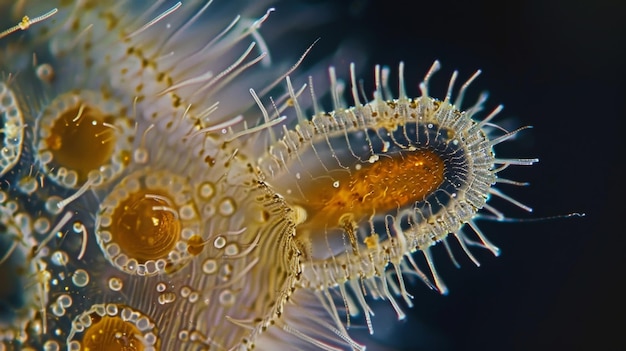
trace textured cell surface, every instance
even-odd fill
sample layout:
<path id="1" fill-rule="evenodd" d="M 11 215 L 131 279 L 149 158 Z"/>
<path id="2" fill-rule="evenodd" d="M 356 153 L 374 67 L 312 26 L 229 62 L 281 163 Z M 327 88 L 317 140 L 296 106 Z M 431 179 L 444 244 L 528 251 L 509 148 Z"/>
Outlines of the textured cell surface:
<path id="1" fill-rule="evenodd" d="M 47 105 L 38 118 L 38 134 L 36 140 L 37 163 L 41 165 L 43 173 L 48 174 L 51 179 L 66 187 L 75 188 L 90 180 L 94 186 L 107 182 L 122 172 L 125 166 L 129 164 L 133 137 L 131 123 L 124 114 L 125 108 L 110 101 L 103 95 L 88 91 L 64 94 L 56 98 Z"/>
<path id="2" fill-rule="evenodd" d="M 362 350 L 366 347 L 350 336 L 350 319 L 373 332 L 371 300 L 387 299 L 401 320 L 404 308 L 414 304 L 403 277 L 416 276 L 432 289 L 447 292 L 429 251 L 433 245 L 455 241 L 476 264 L 469 247 L 476 246 L 498 253 L 475 223 L 480 215 L 505 217 L 486 202 L 493 195 L 530 210 L 493 187 L 498 182 L 521 185 L 496 175 L 509 166 L 534 164 L 535 159 L 499 159 L 492 147 L 516 135 L 490 122 L 501 109 L 482 115 L 484 96 L 473 105 L 464 106 L 463 95 L 477 73 L 458 89 L 454 72 L 447 95 L 440 100 L 429 95 L 429 81 L 440 65 L 436 61 L 420 84 L 422 95 L 413 99 L 404 92 L 404 65 L 400 63 L 398 94 L 391 94 L 388 68 L 375 67 L 376 92 L 370 102 L 358 92 L 355 66 L 350 66 L 349 93 L 330 67 L 325 86 L 293 86 L 291 76 L 298 77 L 299 60 L 270 59 L 268 47 L 276 33 L 263 33 L 262 25 L 272 17 L 271 1 L 259 1 L 237 8 L 225 1 L 151 2 L 115 1 L 0 1 L 0 21 L 8 30 L 0 34 L 0 177 L 0 280 L 7 283 L 0 286 L 0 350 L 218 350 L 285 349 Z M 413 255 L 424 254 L 423 268 L 415 262 Z"/>

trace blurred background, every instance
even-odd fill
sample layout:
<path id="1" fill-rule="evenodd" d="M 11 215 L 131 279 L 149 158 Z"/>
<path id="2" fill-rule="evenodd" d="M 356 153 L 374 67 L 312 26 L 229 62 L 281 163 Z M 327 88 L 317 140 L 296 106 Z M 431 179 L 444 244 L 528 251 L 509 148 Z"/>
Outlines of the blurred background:
<path id="1" fill-rule="evenodd" d="M 299 39 L 287 47 L 301 52 L 317 38 L 321 38 L 308 58 L 311 62 L 338 48 L 351 48 L 334 59 L 339 71 L 346 72 L 348 63 L 353 59 L 361 67 L 366 87 L 373 87 L 373 64 L 395 66 L 404 60 L 409 93 L 418 96 L 417 84 L 435 59 L 441 60 L 442 69 L 433 81 L 431 94 L 443 98 L 451 72 L 458 68 L 462 82 L 478 68 L 484 72 L 473 86 L 468 102 L 484 89 L 489 91 L 488 109 L 503 103 L 505 108 L 498 121 L 510 128 L 531 124 L 535 129 L 522 132 L 519 138 L 497 148 L 497 155 L 504 157 L 538 157 L 541 161 L 533 167 L 511 167 L 505 175 L 517 180 L 531 182 L 529 187 L 500 186 L 503 191 L 535 209 L 531 215 L 501 202 L 493 202 L 511 218 L 540 218 L 577 212 L 586 213 L 585 218 L 554 219 L 513 223 L 481 223 L 481 228 L 502 251 L 500 258 L 477 250 L 482 266 L 477 269 L 464 255 L 457 255 L 462 269 L 455 269 L 442 246 L 436 251 L 439 271 L 450 289 L 449 296 L 440 296 L 417 282 L 412 288 L 415 306 L 405 322 L 393 322 L 396 313 L 385 303 L 380 304 L 375 321 L 375 336 L 368 337 L 365 330 L 358 331 L 358 339 L 368 338 L 368 350 L 626 350 L 626 273 L 626 234 L 623 217 L 626 209 L 623 172 L 625 129 L 624 120 L 626 44 L 626 2 L 617 0 L 581 1 L 559 0 L 503 1 L 402 1 L 398 0 L 300 1 L 304 4 L 324 8 L 323 12 L 310 11 L 310 21 L 325 21 L 312 29 L 294 28 L 289 37 Z M 275 17 L 268 25 L 279 25 L 283 15 L 279 2 Z"/>

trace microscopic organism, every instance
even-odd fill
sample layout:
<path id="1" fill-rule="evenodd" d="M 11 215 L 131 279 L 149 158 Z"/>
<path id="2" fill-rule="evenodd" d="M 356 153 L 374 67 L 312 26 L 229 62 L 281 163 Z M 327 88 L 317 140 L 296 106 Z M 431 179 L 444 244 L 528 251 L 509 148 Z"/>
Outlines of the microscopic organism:
<path id="1" fill-rule="evenodd" d="M 292 62 L 269 56 L 272 35 L 261 35 L 261 28 L 274 11 L 269 0 L 238 8 L 219 0 L 172 2 L 24 0 L 0 2 L 1 22 L 8 29 L 0 33 L 0 168 L 0 277 L 9 283 L 0 288 L 0 350 L 228 350 L 279 349 L 365 350 L 365 346 L 350 335 L 350 324 L 364 323 L 373 334 L 371 300 L 388 300 L 400 320 L 405 317 L 404 307 L 415 306 L 405 277 L 417 277 L 432 289 L 444 293 L 448 290 L 436 270 L 430 247 L 456 242 L 476 264 L 471 247 L 480 247 L 499 254 L 475 222 L 482 212 L 502 220 L 505 216 L 487 202 L 492 195 L 530 211 L 497 188 L 498 183 L 524 184 L 497 176 L 504 168 L 535 164 L 536 158 L 497 158 L 493 149 L 526 128 L 508 131 L 493 122 L 502 107 L 484 113 L 485 95 L 467 107 L 463 97 L 479 71 L 457 88 L 457 72 L 452 73 L 447 93 L 438 100 L 428 86 L 440 63 L 436 61 L 419 84 L 422 96 L 412 97 L 406 94 L 403 62 L 398 67 L 399 87 L 390 87 L 391 68 L 375 66 L 375 98 L 369 99 L 359 84 L 354 63 L 346 82 L 330 67 L 326 86 L 313 86 L 313 78 L 300 85 L 298 69 L 309 50 Z M 418 266 L 413 255 L 424 255 L 425 267 Z"/>

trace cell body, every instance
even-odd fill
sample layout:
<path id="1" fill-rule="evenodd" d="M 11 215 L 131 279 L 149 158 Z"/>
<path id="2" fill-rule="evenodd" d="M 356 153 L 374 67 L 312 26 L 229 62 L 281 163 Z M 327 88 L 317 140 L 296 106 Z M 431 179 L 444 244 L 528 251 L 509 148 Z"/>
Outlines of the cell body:
<path id="1" fill-rule="evenodd" d="M 339 333 L 345 348 L 360 349 L 360 345 L 350 338 L 343 326 L 352 317 L 363 322 L 373 334 L 373 310 L 368 302 L 373 298 L 388 300 L 401 320 L 405 317 L 401 302 L 395 299 L 399 296 L 409 308 L 414 303 L 404 281 L 404 276 L 418 277 L 429 287 L 445 295 L 447 288 L 437 271 L 430 251 L 432 246 L 443 243 L 456 264 L 449 242 L 456 241 L 475 264 L 479 264 L 469 248 L 477 245 L 498 255 L 500 250 L 486 238 L 476 223 L 481 210 L 492 216 L 503 218 L 501 213 L 486 203 L 490 196 L 498 196 L 526 210 L 531 210 L 493 187 L 498 182 L 522 184 L 496 177 L 499 171 L 513 165 L 532 165 L 537 159 L 499 159 L 492 148 L 525 128 L 512 131 L 490 127 L 490 121 L 502 110 L 500 105 L 480 121 L 475 117 L 483 108 L 484 96 L 466 110 L 460 111 L 466 89 L 480 72 L 473 75 L 459 90 L 457 98 L 452 102 L 456 71 L 452 76 L 445 99 L 439 100 L 428 95 L 429 78 L 440 68 L 436 61 L 420 85 L 422 97 L 408 98 L 405 93 L 402 63 L 399 68 L 399 97 L 390 99 L 388 82 L 389 70 L 376 67 L 377 87 L 373 101 L 361 103 L 356 87 L 355 67 L 351 66 L 353 107 L 349 107 L 335 94 L 333 111 L 327 113 L 317 109 L 311 120 L 300 118 L 295 128 L 285 131 L 283 137 L 273 144 L 259 162 L 259 167 L 270 185 L 294 207 L 296 214 L 296 243 L 301 251 L 302 273 L 298 285 L 315 293 L 305 298 L 314 300 L 334 321 L 333 328 L 312 317 L 306 326 L 316 325 L 315 333 L 323 336 L 318 340 L 333 340 L 332 333 Z M 331 68 L 329 81 L 331 94 L 341 90 Z M 417 251 L 425 257 L 425 270 L 418 265 L 413 257 Z M 294 115 L 304 115 L 298 103 L 294 103 Z M 298 101 L 293 89 L 290 89 L 292 101 Z M 316 346 L 329 350 L 322 342 Z M 286 327 L 296 338 L 298 333 Z"/>
<path id="2" fill-rule="evenodd" d="M 10 311 L 0 322 L 0 346 L 6 349 L 248 350 L 293 347 L 300 349 L 365 349 L 350 336 L 345 317 L 362 317 L 372 333 L 370 298 L 388 299 L 401 319 L 404 315 L 398 296 L 410 307 L 413 303 L 402 276 L 417 275 L 432 289 L 447 291 L 437 273 L 428 248 L 452 236 L 472 259 L 468 246 L 481 246 L 497 253 L 474 222 L 481 209 L 500 215 L 485 203 L 492 194 L 519 204 L 494 188 L 498 171 L 509 166 L 534 164 L 534 159 L 497 159 L 492 147 L 516 134 L 490 126 L 499 109 L 479 120 L 484 99 L 462 112 L 463 96 L 472 76 L 451 102 L 455 72 L 447 96 L 439 101 L 428 94 L 429 79 L 439 66 L 436 62 L 421 84 L 422 97 L 411 99 L 406 94 L 401 64 L 399 96 L 391 97 L 387 69 L 376 68 L 377 88 L 372 101 L 366 102 L 357 92 L 355 68 L 351 67 L 352 108 L 343 103 L 342 85 L 331 68 L 328 85 L 307 97 L 305 85 L 295 91 L 290 78 L 299 63 L 272 62 L 259 30 L 273 10 L 264 1 L 241 9 L 243 16 L 228 13 L 234 9 L 209 1 L 138 3 L 134 2 L 61 1 L 1 3 L 8 23 L 27 23 L 0 36 L 0 69 L 12 75 L 0 84 L 1 138 L 3 145 L 0 174 L 1 239 L 0 264 L 16 287 L 2 291 L 2 308 Z M 422 272 L 411 256 L 418 251 L 424 254 L 430 274 Z M 325 94 L 334 102 L 330 113 L 320 111 Z M 17 292 L 26 297 L 21 302 L 9 298 Z"/>
<path id="3" fill-rule="evenodd" d="M 331 232 L 334 228 L 340 230 L 337 240 L 348 234 L 352 227 L 360 225 L 360 238 L 356 239 L 362 246 L 369 234 L 389 238 L 389 233 L 404 232 L 407 247 L 425 249 L 448 234 L 458 231 L 458 224 L 446 227 L 447 223 L 460 223 L 469 220 L 486 200 L 486 191 L 496 180 L 491 169 L 495 161 L 487 137 L 468 116 L 464 115 L 447 102 L 443 103 L 426 96 L 415 100 L 393 101 L 375 101 L 367 105 L 333 112 L 332 116 L 318 115 L 279 142 L 261 163 L 276 180 L 278 191 L 286 194 L 287 199 L 302 207 L 306 218 L 303 222 L 301 235 L 311 232 Z M 445 215 L 446 211 L 452 213 L 461 213 L 458 219 L 455 214 Z M 434 222 L 445 223 L 440 229 Z M 300 145 L 293 140 L 307 140 Z M 331 248 L 332 256 L 338 255 Z M 388 215 L 394 218 L 391 223 Z M 458 211 L 451 210 L 456 206 Z"/>

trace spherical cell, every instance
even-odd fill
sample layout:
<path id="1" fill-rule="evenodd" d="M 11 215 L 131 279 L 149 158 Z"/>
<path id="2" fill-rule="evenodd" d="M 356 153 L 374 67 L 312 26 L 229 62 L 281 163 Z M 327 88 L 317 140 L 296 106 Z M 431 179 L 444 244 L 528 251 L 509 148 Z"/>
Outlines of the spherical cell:
<path id="1" fill-rule="evenodd" d="M 90 91 L 83 91 L 64 94 L 54 99 L 43 111 L 38 125 L 36 146 L 37 156 L 44 172 L 60 185 L 70 188 L 77 188 L 89 180 L 95 185 L 106 183 L 115 178 L 123 171 L 130 161 L 130 153 L 134 131 L 129 117 L 125 115 L 125 108 L 103 94 Z"/>
<path id="2" fill-rule="evenodd" d="M 198 235 L 200 224 L 191 191 L 183 178 L 164 172 L 139 171 L 122 180 L 102 203 L 96 222 L 96 235 L 100 246 L 106 258 L 119 269 L 131 274 L 152 275 L 176 270 L 201 250 L 201 241 Z M 180 215 L 183 210 L 185 215 Z"/>
<path id="3" fill-rule="evenodd" d="M 142 313 L 127 306 L 114 304 L 97 304 L 79 315 L 72 321 L 72 328 L 67 339 L 68 350 L 101 351 L 121 351 L 125 350 L 142 351 L 150 351 L 159 350 L 160 342 L 157 328 L 154 322 Z"/>

